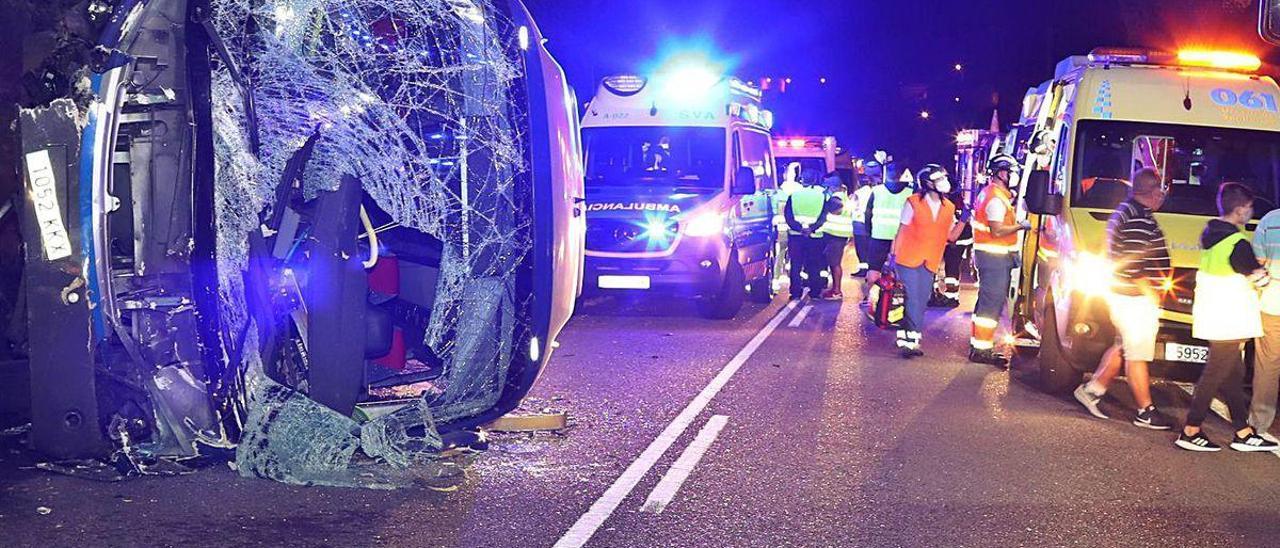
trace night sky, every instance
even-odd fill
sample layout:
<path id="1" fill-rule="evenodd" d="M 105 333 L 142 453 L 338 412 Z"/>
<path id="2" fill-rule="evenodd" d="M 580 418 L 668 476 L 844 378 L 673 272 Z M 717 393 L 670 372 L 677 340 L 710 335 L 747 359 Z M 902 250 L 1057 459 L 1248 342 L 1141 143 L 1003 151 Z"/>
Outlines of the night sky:
<path id="1" fill-rule="evenodd" d="M 790 77 L 793 81 L 785 94 L 769 92 L 766 105 L 777 113 L 778 133 L 833 134 L 860 156 L 882 146 L 916 167 L 928 161 L 951 165 L 953 133 L 962 128 L 988 126 L 995 107 L 1005 128 L 1015 119 L 1025 90 L 1051 77 L 1054 64 L 1063 58 L 1101 45 L 1146 46 L 1173 49 L 1191 44 L 1247 50 L 1274 59 L 1276 53 L 1256 36 L 1256 3 L 1245 0 L 892 0 L 888 1 L 828 0 L 525 0 L 582 99 L 588 100 L 602 75 L 639 71 L 669 50 L 692 47 L 713 48 L 717 55 L 735 62 L 733 72 L 745 79 Z M 929 120 L 920 119 L 922 109 L 931 112 Z"/>

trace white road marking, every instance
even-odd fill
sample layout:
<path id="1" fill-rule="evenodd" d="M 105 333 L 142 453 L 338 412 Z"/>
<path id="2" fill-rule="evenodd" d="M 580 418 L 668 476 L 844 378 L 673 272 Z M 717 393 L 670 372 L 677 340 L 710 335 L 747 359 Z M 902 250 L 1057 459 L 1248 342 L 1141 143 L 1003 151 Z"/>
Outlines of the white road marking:
<path id="1" fill-rule="evenodd" d="M 673 501 L 677 493 L 701 459 L 717 438 L 721 431 L 727 423 L 728 417 L 723 415 L 714 415 L 699 432 L 697 436 L 683 452 L 651 492 L 641 510 L 659 514 Z"/>
<path id="2" fill-rule="evenodd" d="M 800 311 L 792 320 L 788 325 L 790 328 L 798 328 L 813 308 L 812 304 L 803 307 Z"/>
<path id="3" fill-rule="evenodd" d="M 1214 398 L 1211 403 L 1210 408 L 1214 413 L 1224 420 L 1230 423 L 1229 409 L 1224 402 L 1217 398 Z M 1194 391 L 1194 385 L 1187 385 L 1179 384 L 1179 387 L 1189 395 L 1193 395 Z M 1280 451 L 1271 451 L 1272 454 L 1280 458 Z"/>
<path id="4" fill-rule="evenodd" d="M 555 544 L 555 548 L 580 548 L 587 542 L 648 472 L 743 365 L 797 306 L 797 301 L 791 301 L 767 324 L 728 362 L 720 372 L 652 442 L 590 508 Z"/>

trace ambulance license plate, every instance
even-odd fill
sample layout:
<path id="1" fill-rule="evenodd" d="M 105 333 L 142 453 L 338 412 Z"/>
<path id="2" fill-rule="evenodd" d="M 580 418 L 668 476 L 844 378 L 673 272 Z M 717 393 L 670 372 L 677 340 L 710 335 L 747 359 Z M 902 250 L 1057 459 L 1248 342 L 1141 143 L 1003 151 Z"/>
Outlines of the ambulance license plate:
<path id="1" fill-rule="evenodd" d="M 1203 346 L 1184 345 L 1175 343 L 1166 343 L 1165 348 L 1165 360 L 1174 362 L 1193 363 L 1203 364 L 1207 363 L 1208 353 L 1208 348 Z"/>
<path id="2" fill-rule="evenodd" d="M 602 289 L 624 289 L 643 290 L 650 289 L 651 285 L 651 279 L 647 276 L 602 275 L 598 277 L 598 286 Z"/>

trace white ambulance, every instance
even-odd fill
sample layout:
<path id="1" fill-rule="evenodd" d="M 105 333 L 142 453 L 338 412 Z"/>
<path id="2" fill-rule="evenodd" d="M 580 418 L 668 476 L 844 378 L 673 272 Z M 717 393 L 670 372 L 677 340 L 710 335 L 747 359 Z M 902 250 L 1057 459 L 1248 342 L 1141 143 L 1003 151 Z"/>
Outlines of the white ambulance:
<path id="1" fill-rule="evenodd" d="M 775 161 L 771 144 L 772 113 L 762 108 L 760 89 L 696 66 L 668 70 L 649 76 L 623 75 L 604 78 L 584 115 L 582 136 L 586 175 L 587 225 L 584 293 L 640 291 L 698 297 L 700 310 L 707 317 L 726 319 L 735 316 L 747 296 L 766 303 L 773 298 L 772 277 L 775 232 L 771 224 L 771 195 L 776 189 Z"/>
<path id="2" fill-rule="evenodd" d="M 788 174 L 787 169 L 794 164 L 798 164 L 800 171 L 813 170 L 822 176 L 837 171 L 837 155 L 841 152 L 837 149 L 835 136 L 792 136 L 775 138 L 774 149 L 777 156 L 776 167 L 781 177 L 798 177 L 798 173 Z"/>

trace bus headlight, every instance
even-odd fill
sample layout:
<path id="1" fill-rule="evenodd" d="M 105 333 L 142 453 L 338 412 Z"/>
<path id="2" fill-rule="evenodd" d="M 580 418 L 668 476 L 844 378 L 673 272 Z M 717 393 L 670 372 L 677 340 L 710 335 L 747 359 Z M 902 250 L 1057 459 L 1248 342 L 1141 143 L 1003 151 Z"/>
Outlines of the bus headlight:
<path id="1" fill-rule="evenodd" d="M 706 213 L 694 216 L 685 222 L 683 229 L 685 235 L 691 237 L 705 237 L 723 234 L 725 218 L 723 214 L 713 213 Z"/>

